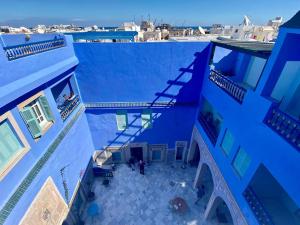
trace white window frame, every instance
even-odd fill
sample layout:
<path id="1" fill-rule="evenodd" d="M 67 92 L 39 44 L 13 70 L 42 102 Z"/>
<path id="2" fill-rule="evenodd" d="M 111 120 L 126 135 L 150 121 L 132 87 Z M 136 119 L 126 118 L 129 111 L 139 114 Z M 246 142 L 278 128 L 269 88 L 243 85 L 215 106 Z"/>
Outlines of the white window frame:
<path id="1" fill-rule="evenodd" d="M 8 120 L 14 132 L 21 143 L 24 147 L 18 151 L 12 159 L 8 161 L 2 170 L 0 170 L 0 182 L 10 171 L 21 159 L 29 150 L 30 148 L 30 146 L 27 141 L 19 126 L 18 125 L 11 112 L 7 112 L 0 116 L 0 122 L 2 122 L 6 120 Z"/>
<path id="2" fill-rule="evenodd" d="M 33 111 L 37 120 L 39 124 L 42 128 L 43 130 L 46 125 L 47 127 L 47 123 L 51 121 L 49 121 L 47 120 L 42 108 L 41 107 L 39 102 L 38 99 L 35 99 L 34 101 L 29 104 L 29 105 Z"/>
<path id="3" fill-rule="evenodd" d="M 24 101 L 18 105 L 18 107 L 19 111 L 20 111 L 27 106 L 30 106 L 35 100 L 38 104 L 38 106 L 46 122 L 42 127 L 41 123 L 40 125 L 42 129 L 42 134 L 43 136 L 52 125 L 53 125 L 54 121 L 49 121 L 47 120 L 43 111 L 38 101 L 38 98 L 45 95 L 43 91 L 41 91 L 37 93 Z M 35 138 L 36 142 L 37 141 L 41 138 Z M 32 107 L 32 109 L 34 112 L 35 113 L 34 109 Z"/>

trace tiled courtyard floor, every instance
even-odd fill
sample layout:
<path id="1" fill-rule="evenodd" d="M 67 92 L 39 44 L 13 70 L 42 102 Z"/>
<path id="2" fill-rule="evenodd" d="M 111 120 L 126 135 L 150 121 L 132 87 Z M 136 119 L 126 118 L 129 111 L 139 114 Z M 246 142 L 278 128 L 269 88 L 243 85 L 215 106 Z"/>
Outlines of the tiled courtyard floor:
<path id="1" fill-rule="evenodd" d="M 85 224 L 122 225 L 178 225 L 207 225 L 213 223 L 203 221 L 204 205 L 200 201 L 198 205 L 194 204 L 196 197 L 196 190 L 192 187 L 196 172 L 196 168 L 188 168 L 184 169 L 180 168 L 181 164 L 174 164 L 173 166 L 163 163 L 154 163 L 145 168 L 145 175 L 140 175 L 137 168 L 134 172 L 126 165 L 118 165 L 110 184 L 108 187 L 102 186 L 102 178 L 96 178 L 94 184 L 93 189 L 96 195 L 96 203 L 102 208 L 101 213 L 93 218 L 88 216 L 85 212 Z M 189 209 L 184 215 L 178 215 L 169 208 L 169 200 L 175 197 L 176 195 L 185 199 L 188 205 Z"/>

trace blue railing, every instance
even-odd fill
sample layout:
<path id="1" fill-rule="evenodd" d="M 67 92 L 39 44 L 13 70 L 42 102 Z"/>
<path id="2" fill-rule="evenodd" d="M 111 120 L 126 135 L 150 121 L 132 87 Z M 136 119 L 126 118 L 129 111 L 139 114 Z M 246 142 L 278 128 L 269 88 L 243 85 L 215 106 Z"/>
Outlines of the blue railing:
<path id="1" fill-rule="evenodd" d="M 218 86 L 226 92 L 237 101 L 240 103 L 242 103 L 245 95 L 247 91 L 244 87 L 241 86 L 237 83 L 231 80 L 217 71 L 213 70 L 211 70 L 209 78 L 212 81 Z"/>
<path id="2" fill-rule="evenodd" d="M 61 118 L 64 120 L 66 120 L 68 117 L 80 103 L 80 99 L 79 96 L 75 96 L 66 106 L 66 107 L 63 108 L 60 113 L 61 114 Z"/>
<path id="3" fill-rule="evenodd" d="M 271 217 L 261 202 L 256 194 L 252 189 L 251 187 L 248 187 L 244 192 L 243 194 L 250 207 L 259 223 L 259 224 L 264 225 L 274 225 L 273 221 L 272 221 Z"/>
<path id="4" fill-rule="evenodd" d="M 268 126 L 282 137 L 291 144 L 299 150 L 300 150 L 300 121 L 296 119 L 295 119 L 284 112 L 282 112 L 279 108 L 278 104 L 273 104 L 270 108 L 270 109 L 266 116 L 264 121 Z"/>
<path id="5" fill-rule="evenodd" d="M 43 41 L 19 45 L 4 47 L 3 49 L 5 50 L 7 58 L 10 60 L 13 60 L 32 55 L 47 51 L 65 46 L 65 39 L 63 38 L 55 38 L 57 39 Z"/>

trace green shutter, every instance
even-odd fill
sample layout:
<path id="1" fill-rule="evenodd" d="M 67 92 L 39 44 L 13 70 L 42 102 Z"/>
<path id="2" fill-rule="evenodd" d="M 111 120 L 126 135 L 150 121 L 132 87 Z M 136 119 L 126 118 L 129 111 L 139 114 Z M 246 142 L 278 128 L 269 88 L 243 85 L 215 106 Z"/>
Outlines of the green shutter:
<path id="1" fill-rule="evenodd" d="M 123 110 L 119 110 L 121 111 L 117 111 L 116 116 L 118 130 L 122 130 L 121 131 L 126 129 L 127 128 L 128 120 L 127 115 L 127 111 Z"/>
<path id="2" fill-rule="evenodd" d="M 152 128 L 152 110 L 144 110 L 141 116 L 142 122 L 142 126 L 144 129 L 151 128 Z"/>
<path id="3" fill-rule="evenodd" d="M 54 117 L 53 115 L 50 107 L 46 97 L 44 96 L 40 96 L 38 99 L 39 102 L 44 113 L 47 120 L 50 121 L 54 121 Z"/>
<path id="4" fill-rule="evenodd" d="M 27 125 L 28 128 L 30 132 L 34 139 L 35 138 L 40 137 L 42 134 L 42 130 L 31 108 L 30 107 L 26 107 L 20 112 L 23 119 Z"/>

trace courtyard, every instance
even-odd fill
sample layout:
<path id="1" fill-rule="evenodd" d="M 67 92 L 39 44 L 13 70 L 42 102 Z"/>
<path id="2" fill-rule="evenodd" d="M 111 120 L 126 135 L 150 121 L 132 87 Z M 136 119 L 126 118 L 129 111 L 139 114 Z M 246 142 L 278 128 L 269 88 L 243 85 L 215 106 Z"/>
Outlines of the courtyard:
<path id="1" fill-rule="evenodd" d="M 204 221 L 204 215 L 205 207 L 204 203 L 208 197 L 204 195 L 203 199 L 196 204 L 197 194 L 197 190 L 193 188 L 193 183 L 196 173 L 196 167 L 181 168 L 182 163 L 175 163 L 171 165 L 164 163 L 154 163 L 145 167 L 145 176 L 140 174 L 137 166 L 134 171 L 125 164 L 118 165 L 114 173 L 114 177 L 110 179 L 110 183 L 107 187 L 102 184 L 104 178 L 95 178 L 92 189 L 95 193 L 96 197 L 94 201 L 88 203 L 83 218 L 86 224 L 90 225 L 94 224 L 117 225 L 154 225 L 171 224 L 177 225 L 202 225 L 219 224 L 212 221 Z M 188 208 L 185 213 L 179 213 L 170 208 L 169 201 L 175 197 L 181 197 L 187 204 Z M 90 216 L 87 212 L 91 204 L 95 205 L 95 202 L 99 207 L 99 213 L 94 216 Z"/>

